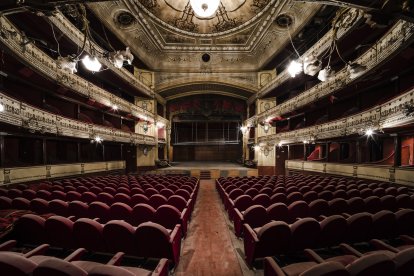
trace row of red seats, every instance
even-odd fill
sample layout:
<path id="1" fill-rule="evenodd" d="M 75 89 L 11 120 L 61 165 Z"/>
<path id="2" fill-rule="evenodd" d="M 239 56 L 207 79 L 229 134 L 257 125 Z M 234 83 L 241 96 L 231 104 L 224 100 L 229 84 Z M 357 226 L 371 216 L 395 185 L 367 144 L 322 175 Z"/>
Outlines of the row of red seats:
<path id="1" fill-rule="evenodd" d="M 261 226 L 271 220 L 284 221 L 290 223 L 294 222 L 298 218 L 312 217 L 318 220 L 322 216 L 341 214 L 353 214 L 363 212 L 375 213 L 382 210 L 396 211 L 401 208 L 410 208 L 414 209 L 414 202 L 399 201 L 393 196 L 388 195 L 381 198 L 374 196 L 364 199 L 357 197 L 347 200 L 339 198 L 328 201 L 321 199 L 315 200 L 309 203 L 302 201 L 296 201 L 288 205 L 281 203 L 275 203 L 267 207 L 267 205 L 248 205 L 240 207 L 236 201 L 233 218 L 236 237 L 242 235 L 242 226 L 245 222 L 255 227 Z M 400 199 L 407 197 L 410 199 L 407 195 L 401 195 Z"/>
<path id="2" fill-rule="evenodd" d="M 161 259 L 158 263 L 157 267 L 152 271 L 136 267 L 126 266 L 120 266 L 125 253 L 119 252 L 114 255 L 109 262 L 104 264 L 99 262 L 85 261 L 81 259 L 86 252 L 85 248 L 78 248 L 68 256 L 62 259 L 57 257 L 44 255 L 49 248 L 48 244 L 41 245 L 26 253 L 23 253 L 11 251 L 16 244 L 16 241 L 11 240 L 0 245 L 0 270 L 2 275 L 13 276 L 34 276 L 57 275 L 95 276 L 145 276 L 149 275 L 156 276 L 168 276 L 168 259 Z"/>
<path id="3" fill-rule="evenodd" d="M 26 214 L 19 218 L 16 222 L 12 233 L 18 241 L 24 244 L 37 244 L 48 243 L 54 246 L 64 248 L 73 248 L 82 247 L 93 252 L 111 252 L 109 253 L 123 252 L 129 255 L 146 258 L 166 258 L 170 260 L 173 265 L 177 265 L 179 261 L 181 241 L 181 227 L 178 223 L 173 229 L 168 229 L 156 223 L 150 222 L 145 222 L 135 227 L 124 221 L 120 220 L 115 220 L 102 224 L 93 219 L 85 218 L 80 218 L 74 222 L 67 218 L 59 216 L 53 216 L 46 219 L 36 215 L 30 214 Z"/>
<path id="4" fill-rule="evenodd" d="M 281 221 L 273 221 L 266 224 L 261 227 L 253 228 L 249 224 L 244 224 L 244 245 L 246 262 L 251 267 L 255 259 L 267 256 L 273 256 L 281 254 L 292 253 L 308 248 L 321 247 L 336 245 L 342 242 L 357 242 L 366 241 L 372 238 L 381 238 L 392 237 L 398 234 L 410 234 L 414 233 L 414 210 L 410 209 L 404 209 L 395 213 L 384 210 L 372 215 L 368 213 L 360 213 L 347 217 L 336 215 L 325 218 L 323 221 L 319 222 L 313 218 L 303 218 L 298 220 L 290 225 Z"/>
<path id="5" fill-rule="evenodd" d="M 81 218 L 98 218 L 100 223 L 104 223 L 110 220 L 123 220 L 135 226 L 148 221 L 152 221 L 160 224 L 167 228 L 172 228 L 177 224 L 181 224 L 183 237 L 185 237 L 187 232 L 187 226 L 190 218 L 191 210 L 187 208 L 187 205 L 184 199 L 178 198 L 180 200 L 171 200 L 169 204 L 160 205 L 156 209 L 149 205 L 144 203 L 136 204 L 133 208 L 121 202 L 116 202 L 109 206 L 105 203 L 96 201 L 89 204 L 78 201 L 65 202 L 60 200 L 53 200 L 49 202 L 42 199 L 34 199 L 30 201 L 20 198 L 16 198 L 5 202 L 10 206 L 5 206 L 4 202 L 4 198 L 0 197 L 0 204 L 6 207 L 5 209 L 9 209 L 30 210 L 40 215 L 49 214 L 54 214 L 66 217 Z"/>
<path id="6" fill-rule="evenodd" d="M 406 242 L 403 246 L 395 247 L 380 240 L 374 239 L 370 241 L 371 247 L 369 251 L 363 253 L 347 244 L 341 244 L 342 254 L 327 258 L 323 258 L 312 249 L 306 249 L 305 253 L 308 257 L 309 261 L 295 263 L 282 267 L 277 264 L 275 260 L 270 257 L 265 257 L 264 270 L 264 276 L 273 276 L 300 275 L 304 276 L 317 275 L 321 276 L 328 275 L 346 276 L 350 275 L 369 276 L 373 275 L 380 276 L 388 276 L 392 275 L 405 276 L 409 276 L 413 275 L 414 269 L 414 238 L 402 235 L 400 238 Z"/>
<path id="7" fill-rule="evenodd" d="M 175 194 L 168 197 L 159 194 L 155 194 L 149 197 L 145 195 L 139 194 L 134 195 L 131 197 L 127 195 L 120 193 L 113 196 L 107 193 L 101 193 L 97 195 L 87 192 L 81 194 L 77 192 L 71 191 L 67 193 L 59 191 L 50 192 L 43 190 L 39 190 L 34 197 L 30 196 L 24 196 L 24 194 L 20 197 L 0 196 L 2 200 L 0 203 L 0 208 L 4 209 L 8 206 L 6 201 L 12 200 L 21 202 L 24 207 L 24 202 L 29 202 L 34 199 L 40 199 L 48 201 L 54 200 L 73 201 L 79 201 L 87 203 L 95 202 L 96 201 L 103 202 L 109 205 L 118 202 L 124 203 L 132 207 L 139 203 L 145 203 L 157 208 L 161 205 L 165 204 L 169 204 L 173 201 L 178 201 L 182 198 L 191 208 L 194 204 L 196 195 L 195 191 L 191 194 L 186 191 L 179 191 Z M 2 207 L 2 202 L 7 205 Z"/>

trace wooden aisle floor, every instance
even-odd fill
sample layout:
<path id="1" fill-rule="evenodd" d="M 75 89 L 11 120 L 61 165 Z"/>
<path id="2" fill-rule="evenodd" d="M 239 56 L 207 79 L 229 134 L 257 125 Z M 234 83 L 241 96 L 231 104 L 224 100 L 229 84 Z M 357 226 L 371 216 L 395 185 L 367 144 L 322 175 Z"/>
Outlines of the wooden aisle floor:
<path id="1" fill-rule="evenodd" d="M 199 276 L 239 276 L 243 275 L 235 248 L 234 248 L 226 220 L 223 213 L 218 193 L 215 188 L 215 184 L 213 180 L 201 180 L 199 192 L 189 229 L 187 236 L 183 241 L 180 263 L 176 269 L 174 274 L 180 276 L 186 275 Z"/>

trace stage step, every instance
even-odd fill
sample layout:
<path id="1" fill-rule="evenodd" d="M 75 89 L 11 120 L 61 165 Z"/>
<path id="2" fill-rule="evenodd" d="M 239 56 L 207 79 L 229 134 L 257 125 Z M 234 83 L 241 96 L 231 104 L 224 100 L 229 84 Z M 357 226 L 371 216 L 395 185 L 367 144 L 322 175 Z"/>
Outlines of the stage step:
<path id="1" fill-rule="evenodd" d="M 211 179 L 211 171 L 200 171 L 200 179 L 208 180 Z"/>

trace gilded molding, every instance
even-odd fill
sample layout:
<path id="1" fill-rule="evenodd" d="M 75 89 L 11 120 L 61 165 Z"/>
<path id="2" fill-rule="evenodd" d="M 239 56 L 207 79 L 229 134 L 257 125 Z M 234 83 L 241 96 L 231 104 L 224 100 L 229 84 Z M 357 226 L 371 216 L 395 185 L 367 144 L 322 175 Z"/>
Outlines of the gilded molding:
<path id="1" fill-rule="evenodd" d="M 109 60 L 105 59 L 100 59 L 101 63 L 107 67 L 126 82 L 133 86 L 138 90 L 151 97 L 156 96 L 160 103 L 165 104 L 165 100 L 160 96 L 155 94 L 153 90 L 142 82 L 141 80 L 137 79 L 134 75 L 124 68 L 119 69 L 113 66 L 113 65 Z M 50 21 L 63 33 L 72 41 L 77 45 L 82 45 L 84 36 L 84 34 L 80 31 L 60 12 L 55 15 L 49 17 Z M 85 51 L 89 53 L 91 48 L 91 43 L 93 44 L 93 48 L 98 50 L 98 52 L 107 52 L 94 42 L 88 41 L 86 44 Z"/>
<path id="2" fill-rule="evenodd" d="M 263 97 L 277 87 L 288 80 L 290 76 L 286 68 L 285 69 L 272 80 L 260 88 L 259 92 L 248 100 L 248 104 L 250 104 L 260 97 Z M 323 36 L 323 37 L 303 54 L 302 58 L 312 55 L 319 56 L 325 52 L 329 47 L 332 39 L 333 33 L 332 29 Z M 350 33 L 360 21 L 363 17 L 363 13 L 355 9 L 351 9 L 348 13 L 349 13 L 351 18 L 354 14 L 357 16 L 357 20 L 355 20 L 353 25 L 346 28 L 340 28 L 336 35 L 339 40 L 344 37 Z"/>
<path id="3" fill-rule="evenodd" d="M 46 133 L 55 134 L 59 136 L 65 136 L 88 139 L 93 139 L 96 135 L 107 141 L 111 141 L 138 144 L 147 144 L 151 145 L 155 144 L 155 137 L 129 132 L 126 132 L 121 130 L 83 122 L 61 116 L 36 108 L 25 103 L 16 100 L 0 92 L 0 102 L 4 107 L 4 111 L 0 113 L 0 121 L 9 124 L 25 128 L 32 132 Z"/>
<path id="4" fill-rule="evenodd" d="M 369 127 L 375 130 L 400 126 L 412 123 L 414 122 L 414 116 L 407 116 L 404 108 L 404 104 L 409 103 L 414 104 L 414 89 L 409 91 L 379 106 L 374 107 L 366 111 L 330 122 L 305 128 L 287 132 L 284 132 L 259 138 L 259 142 L 275 141 L 285 143 L 292 143 L 301 142 L 305 140 L 318 139 L 318 140 L 338 137 L 342 137 L 355 134 L 360 134 Z"/>
<path id="5" fill-rule="evenodd" d="M 362 76 L 374 68 L 379 66 L 396 54 L 408 45 L 414 40 L 414 24 L 400 20 L 393 27 L 389 32 L 385 35 L 374 45 L 363 54 L 351 63 L 358 63 L 367 67 L 366 71 Z M 279 116 L 295 110 L 336 92 L 354 81 L 349 78 L 349 74 L 345 66 L 341 71 L 337 72 L 333 78 L 329 81 L 319 83 L 308 90 L 293 98 L 281 104 L 262 114 L 258 114 L 260 118 L 273 117 Z"/>
<path id="6" fill-rule="evenodd" d="M 6 30 L 14 35 L 0 36 L 0 42 L 11 50 L 16 55 L 28 64 L 32 69 L 45 76 L 57 82 L 63 86 L 73 91 L 96 101 L 106 106 L 110 106 L 112 104 L 116 104 L 120 110 L 130 113 L 136 117 L 146 116 L 149 120 L 153 121 L 153 114 L 151 114 L 129 102 L 110 93 L 88 81 L 74 74 L 70 74 L 59 69 L 55 60 L 50 57 L 32 43 L 22 46 L 23 37 L 17 28 L 11 24 L 8 20 L 0 16 L 2 31 Z"/>

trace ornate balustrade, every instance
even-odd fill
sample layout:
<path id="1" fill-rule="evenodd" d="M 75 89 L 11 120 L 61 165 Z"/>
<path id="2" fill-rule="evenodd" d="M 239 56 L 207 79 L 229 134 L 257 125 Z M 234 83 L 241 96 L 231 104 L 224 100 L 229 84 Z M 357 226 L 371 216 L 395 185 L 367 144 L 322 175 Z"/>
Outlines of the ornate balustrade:
<path id="1" fill-rule="evenodd" d="M 343 21 L 345 21 L 340 24 L 345 27 L 339 29 L 336 34 L 337 39 L 339 40 L 349 34 L 358 24 L 363 17 L 363 12 L 357 9 L 350 9 L 347 14 L 343 17 Z M 248 104 L 250 104 L 259 97 L 262 97 L 269 93 L 274 89 L 291 78 L 289 74 L 287 68 L 273 79 L 262 87 L 260 89 L 257 94 L 253 96 L 249 99 Z M 316 56 L 320 56 L 330 47 L 334 31 L 331 29 L 317 42 L 303 54 L 301 58 L 309 57 L 313 54 Z"/>
<path id="2" fill-rule="evenodd" d="M 101 63 L 112 70 L 116 75 L 135 88 L 140 91 L 151 97 L 155 96 L 160 103 L 165 104 L 165 100 L 157 94 L 146 84 L 144 80 L 137 79 L 137 77 L 130 73 L 127 69 L 123 68 L 118 69 L 107 59 L 100 59 Z M 63 33 L 73 42 L 80 47 L 83 44 L 84 34 L 78 29 L 60 12 L 55 15 L 49 17 L 50 21 Z M 92 43 L 92 48 L 102 53 L 107 52 L 95 43 L 87 40 L 85 47 L 86 52 L 90 53 Z"/>
<path id="3" fill-rule="evenodd" d="M 47 133 L 55 134 L 61 136 L 66 136 L 80 138 L 92 139 L 98 136 L 103 139 L 109 141 L 122 142 L 129 143 L 155 145 L 155 137 L 130 132 L 126 132 L 121 130 L 87 123 L 57 115 L 34 107 L 22 102 L 16 100 L 0 92 L 0 104 L 4 106 L 4 111 L 0 113 L 0 121 L 9 124 L 25 128 L 32 132 Z"/>
<path id="4" fill-rule="evenodd" d="M 409 112 L 407 114 L 407 107 L 414 108 L 414 89 L 413 89 L 383 104 L 351 116 L 343 118 L 330 122 L 301 129 L 267 136 L 263 137 L 259 137 L 258 142 L 272 142 L 292 143 L 305 141 L 325 139 L 337 137 L 341 137 L 354 134 L 363 134 L 366 129 L 378 130 L 405 125 L 414 122 L 414 114 Z"/>
<path id="5" fill-rule="evenodd" d="M 117 170 L 121 170 L 125 169 L 125 161 L 110 161 L 106 162 L 79 163 L 69 164 L 64 164 L 48 165 L 24 167 L 5 168 L 0 169 L 0 186 L 18 183 L 38 180 L 72 176 L 77 175 L 94 173 Z"/>
<path id="6" fill-rule="evenodd" d="M 381 65 L 395 55 L 401 50 L 414 41 L 414 24 L 400 20 L 375 44 L 371 47 L 363 54 L 351 63 L 358 63 L 367 67 L 366 71 L 362 76 L 366 74 L 373 69 Z M 317 84 L 313 87 L 297 96 L 262 113 L 258 114 L 259 120 L 263 120 L 269 117 L 277 117 L 300 108 L 338 91 L 355 80 L 350 80 L 346 67 L 336 73 L 331 80 Z"/>
<path id="7" fill-rule="evenodd" d="M 80 77 L 75 74 L 70 74 L 58 68 L 55 60 L 50 57 L 32 43 L 26 43 L 24 37 L 14 25 L 4 17 L 0 17 L 0 26 L 1 28 L 0 43 L 7 47 L 10 51 L 20 58 L 24 62 L 40 74 L 47 77 L 52 80 L 57 82 L 61 85 L 73 91 L 96 101 L 106 106 L 117 105 L 119 110 L 129 113 L 138 118 L 143 117 L 150 121 L 154 121 L 153 114 L 123 99 L 112 94 Z"/>
<path id="8" fill-rule="evenodd" d="M 393 182 L 400 184 L 409 185 L 414 187 L 414 169 L 411 168 L 383 166 L 364 164 L 352 164 L 334 163 L 318 162 L 294 160 L 286 160 L 285 167 L 290 173 L 297 172 L 308 172 L 332 175 L 338 175 L 342 176 L 376 180 L 378 181 Z"/>

